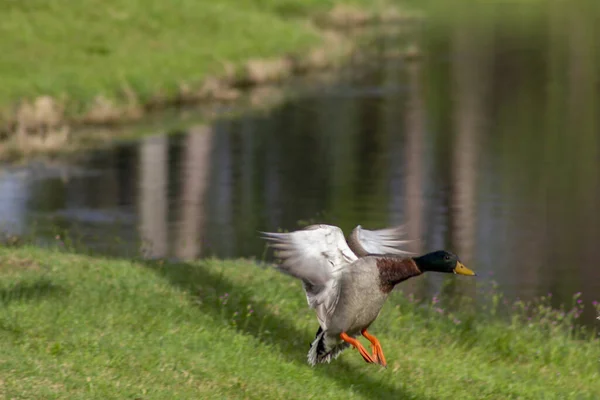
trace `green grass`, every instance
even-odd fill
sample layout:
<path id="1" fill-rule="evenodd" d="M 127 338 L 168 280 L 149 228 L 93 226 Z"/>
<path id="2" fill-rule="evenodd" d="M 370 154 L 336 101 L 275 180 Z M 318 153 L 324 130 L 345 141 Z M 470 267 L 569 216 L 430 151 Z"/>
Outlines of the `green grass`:
<path id="1" fill-rule="evenodd" d="M 289 53 L 301 53 L 319 44 L 323 37 L 307 20 L 338 5 L 348 5 L 368 9 L 384 9 L 390 5 L 432 10 L 446 17 L 449 13 L 447 1 L 429 0 L 422 2 L 411 0 L 178 0 L 167 2 L 156 0 L 83 0 L 75 2 L 68 0 L 0 0 L 2 19 L 0 26 L 0 110 L 5 110 L 21 99 L 47 95 L 66 99 L 68 113 L 80 113 L 99 94 L 111 99 L 125 101 L 124 91 L 133 90 L 142 102 L 157 94 L 174 94 L 181 83 L 197 84 L 210 75 L 225 73 L 225 64 L 239 65 L 249 59 L 282 56 Z M 458 13 L 471 8 L 470 3 L 451 8 Z"/>
<path id="2" fill-rule="evenodd" d="M 390 367 L 386 369 L 364 363 L 356 351 L 349 350 L 331 364 L 310 368 L 304 358 L 318 325 L 307 305 L 297 281 L 244 260 L 231 261 L 213 260 L 189 264 L 172 265 L 130 260 L 117 260 L 27 247 L 0 249 L 0 394 L 3 398 L 140 399 L 232 398 L 299 399 L 315 398 L 400 399 L 593 399 L 600 391 L 599 367 L 600 349 L 595 338 L 578 339 L 551 324 L 537 323 L 505 322 L 488 314 L 447 316 L 434 310 L 440 304 L 419 306 L 395 292 L 371 330 L 381 340 Z"/>
<path id="3" fill-rule="evenodd" d="M 248 59 L 283 55 L 290 52 L 301 52 L 319 43 L 320 37 L 317 31 L 306 23 L 308 17 L 326 10 L 339 3 L 370 3 L 366 1 L 316 0 L 177 0 L 168 2 L 153 0 L 84 0 L 75 2 L 68 0 L 47 1 L 43 0 L 0 0 L 2 19 L 0 26 L 0 46 L 2 53 L 0 64 L 0 107 L 5 107 L 24 97 L 31 98 L 38 95 L 66 96 L 73 104 L 86 105 L 96 95 L 102 94 L 110 98 L 118 97 L 125 86 L 131 87 L 142 99 L 160 92 L 174 92 L 181 82 L 197 83 L 208 75 L 223 73 L 225 62 L 237 64 Z"/>

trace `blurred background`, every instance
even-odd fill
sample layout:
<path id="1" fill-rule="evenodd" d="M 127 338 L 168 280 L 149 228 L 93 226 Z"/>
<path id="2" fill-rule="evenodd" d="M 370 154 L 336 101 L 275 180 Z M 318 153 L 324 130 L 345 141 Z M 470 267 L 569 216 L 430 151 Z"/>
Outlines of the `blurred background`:
<path id="1" fill-rule="evenodd" d="M 154 125 L 138 140 L 125 142 L 50 164 L 30 163 L 26 167 L 7 165 L 0 176 L 0 220 L 5 233 L 34 236 L 38 243 L 55 244 L 65 240 L 110 256 L 191 259 L 206 257 L 271 259 L 256 231 L 293 230 L 317 222 L 339 225 L 347 234 L 358 223 L 369 230 L 406 223 L 411 250 L 420 253 L 442 248 L 456 252 L 467 266 L 481 274 L 481 280 L 496 281 L 508 297 L 526 299 L 551 293 L 554 304 L 570 303 L 573 293 L 582 292 L 585 302 L 600 299 L 600 213 L 599 62 L 597 13 L 594 2 L 536 1 L 511 2 L 444 2 L 424 3 L 429 19 L 412 23 L 407 27 L 382 22 L 362 37 L 360 51 L 329 80 L 312 80 L 310 75 L 292 80 L 284 85 L 290 96 L 266 112 L 249 111 L 201 125 L 192 124 L 173 130 Z M 446 277 L 425 276 L 406 283 L 403 290 L 420 298 L 438 293 Z M 466 290 L 473 290 L 477 283 L 454 280 Z"/>

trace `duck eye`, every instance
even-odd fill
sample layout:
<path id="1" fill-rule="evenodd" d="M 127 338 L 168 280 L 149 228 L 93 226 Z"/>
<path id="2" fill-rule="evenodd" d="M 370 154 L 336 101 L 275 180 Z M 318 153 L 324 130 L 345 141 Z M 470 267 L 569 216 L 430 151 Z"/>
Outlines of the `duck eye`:
<path id="1" fill-rule="evenodd" d="M 451 258 L 447 255 L 445 255 L 444 258 L 445 261 L 449 261 L 450 259 Z"/>

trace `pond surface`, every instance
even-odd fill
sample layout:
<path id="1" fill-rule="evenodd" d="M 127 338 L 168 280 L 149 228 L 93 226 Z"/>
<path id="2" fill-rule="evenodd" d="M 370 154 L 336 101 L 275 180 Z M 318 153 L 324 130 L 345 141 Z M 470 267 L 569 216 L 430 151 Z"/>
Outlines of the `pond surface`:
<path id="1" fill-rule="evenodd" d="M 572 294 L 581 291 L 586 304 L 600 298 L 600 143 L 598 132 L 598 54 L 595 50 L 595 27 L 582 16 L 549 11 L 536 17 L 497 21 L 474 19 L 422 28 L 420 33 L 399 38 L 388 34 L 377 35 L 359 67 L 348 65 L 333 84 L 309 91 L 268 112 L 220 120 L 209 126 L 193 126 L 181 133 L 164 132 L 83 156 L 77 163 L 56 167 L 35 164 L 25 169 L 7 167 L 0 176 L 0 219 L 6 232 L 31 235 L 49 243 L 64 240 L 56 233 L 67 232 L 68 239 L 109 255 L 186 258 L 209 257 L 265 257 L 265 246 L 257 236 L 259 230 L 295 229 L 313 222 L 335 223 L 347 232 L 358 224 L 368 229 L 406 223 L 409 237 L 417 240 L 410 249 L 419 253 L 441 248 L 453 250 L 485 280 L 496 280 L 507 296 L 526 298 L 552 293 L 555 303 L 570 303 Z M 406 283 L 404 290 L 422 296 L 434 294 L 446 278 L 431 274 Z M 409 40 L 423 56 L 409 62 L 392 54 Z"/>

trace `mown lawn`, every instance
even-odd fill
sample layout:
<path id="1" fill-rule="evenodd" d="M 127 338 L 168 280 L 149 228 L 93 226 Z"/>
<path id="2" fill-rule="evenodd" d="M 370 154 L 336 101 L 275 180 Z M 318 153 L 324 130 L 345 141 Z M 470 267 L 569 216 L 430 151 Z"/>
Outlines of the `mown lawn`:
<path id="1" fill-rule="evenodd" d="M 32 98 L 39 95 L 67 96 L 71 103 L 86 105 L 98 94 L 113 98 L 122 95 L 124 88 L 129 87 L 143 100 L 152 94 L 174 92 L 182 82 L 194 84 L 199 82 L 209 74 L 223 74 L 225 63 L 236 65 L 248 59 L 284 55 L 291 52 L 298 53 L 319 43 L 321 38 L 317 31 L 307 23 L 309 17 L 343 3 L 372 4 L 362 0 L 199 0 L 175 0 L 168 2 L 153 0 L 56 0 L 52 1 L 38 0 L 19 1 L 13 0 L 0 0 L 2 19 L 0 26 L 0 46 L 2 53 L 0 64 L 0 107 L 11 105 L 23 97 Z"/>
<path id="2" fill-rule="evenodd" d="M 348 398 L 375 399 L 593 399 L 600 393 L 599 359 L 600 347 L 592 332 L 584 339 L 577 340 L 550 324 L 531 324 L 498 320 L 486 314 L 450 316 L 435 309 L 441 304 L 419 306 L 395 292 L 371 330 L 382 342 L 389 365 L 387 369 L 364 363 L 356 351 L 349 350 L 331 364 L 310 368 L 304 359 L 317 325 L 297 282 L 272 270 L 244 260 L 229 261 L 217 260 L 175 265 L 87 256 L 27 247 L 0 249 L 0 397 L 18 399 L 109 399 L 263 398 L 267 399 Z"/>

